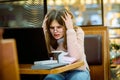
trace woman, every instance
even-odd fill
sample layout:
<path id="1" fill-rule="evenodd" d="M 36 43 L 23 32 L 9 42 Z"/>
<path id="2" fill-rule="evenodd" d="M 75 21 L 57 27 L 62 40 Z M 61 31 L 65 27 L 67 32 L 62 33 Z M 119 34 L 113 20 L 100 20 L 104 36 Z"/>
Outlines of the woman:
<path id="1" fill-rule="evenodd" d="M 61 50 L 69 54 L 66 54 L 68 55 L 63 56 L 62 61 L 64 62 L 68 62 L 72 63 L 76 61 L 84 61 L 85 64 L 81 67 L 74 70 L 71 70 L 63 73 L 57 74 L 50 74 L 45 77 L 44 80 L 90 80 L 89 68 L 87 63 L 86 58 L 84 51 L 84 34 L 83 30 L 79 27 L 80 28 L 73 26 L 73 20 L 72 22 L 73 16 L 70 11 L 69 11 L 65 9 L 57 10 L 54 9 L 47 13 L 47 16 L 46 14 L 45 18 L 43 22 L 43 24 L 42 28 L 43 27 L 46 38 L 46 40 L 48 47 L 49 51 L 61 51 Z"/>

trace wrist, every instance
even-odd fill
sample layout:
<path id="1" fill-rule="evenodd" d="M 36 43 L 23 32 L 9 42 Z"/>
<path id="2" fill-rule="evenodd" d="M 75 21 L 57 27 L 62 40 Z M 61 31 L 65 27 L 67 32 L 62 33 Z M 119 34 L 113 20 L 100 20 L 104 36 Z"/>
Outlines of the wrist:
<path id="1" fill-rule="evenodd" d="M 67 29 L 73 29 L 73 26 L 68 26 Z"/>
<path id="2" fill-rule="evenodd" d="M 75 30 L 72 28 L 67 29 L 68 33 L 69 32 L 73 31 L 72 32 Z"/>
<path id="3" fill-rule="evenodd" d="M 69 30 L 73 29 L 72 26 L 71 28 L 67 28 L 67 30 Z"/>

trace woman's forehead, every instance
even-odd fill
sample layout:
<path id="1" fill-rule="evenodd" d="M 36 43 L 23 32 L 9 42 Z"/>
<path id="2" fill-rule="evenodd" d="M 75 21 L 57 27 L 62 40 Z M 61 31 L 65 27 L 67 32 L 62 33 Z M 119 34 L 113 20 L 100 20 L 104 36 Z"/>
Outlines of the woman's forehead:
<path id="1" fill-rule="evenodd" d="M 53 20 L 50 25 L 51 26 L 55 25 L 53 26 L 57 25 L 56 26 L 60 25 L 57 20 Z"/>

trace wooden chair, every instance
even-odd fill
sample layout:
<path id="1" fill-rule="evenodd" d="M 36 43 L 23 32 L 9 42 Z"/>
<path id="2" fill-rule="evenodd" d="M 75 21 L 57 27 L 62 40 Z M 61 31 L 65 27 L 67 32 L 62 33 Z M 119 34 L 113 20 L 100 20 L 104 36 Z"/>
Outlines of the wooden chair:
<path id="1" fill-rule="evenodd" d="M 2 77 L 2 55 L 1 57 L 2 49 L 1 41 L 2 39 L 3 29 L 0 29 L 0 74 L 1 80 L 3 80 Z"/>
<path id="2" fill-rule="evenodd" d="M 92 64 L 89 64 L 90 70 L 91 80 L 110 80 L 110 75 L 109 77 L 110 73 L 110 61 L 109 63 L 110 59 L 109 56 L 110 58 L 109 51 L 109 40 L 108 31 L 107 27 L 101 26 L 98 26 L 94 27 L 82 27 L 83 31 L 84 29 L 85 35 L 85 36 L 88 35 L 100 35 L 101 37 L 101 53 L 100 51 L 101 55 L 101 60 L 100 58 L 101 62 L 100 64 L 98 63 L 97 65 L 96 63 L 91 65 Z M 89 53 L 85 53 L 87 54 L 86 57 L 89 58 L 92 56 L 94 57 L 92 58 L 96 58 L 97 56 L 91 55 L 91 52 L 87 52 Z M 89 47 L 94 47 L 94 51 L 95 50 L 97 46 L 92 46 L 94 45 L 90 42 L 88 43 L 89 45 Z"/>
<path id="3" fill-rule="evenodd" d="M 14 39 L 3 39 L 0 41 L 1 47 L 1 51 L 0 56 L 2 56 L 1 60 L 2 64 L 0 64 L 1 68 L 1 73 L 2 77 L 1 75 L 2 79 L 3 80 L 20 80 L 19 68 L 18 63 L 17 53 L 16 48 L 16 44 Z"/>

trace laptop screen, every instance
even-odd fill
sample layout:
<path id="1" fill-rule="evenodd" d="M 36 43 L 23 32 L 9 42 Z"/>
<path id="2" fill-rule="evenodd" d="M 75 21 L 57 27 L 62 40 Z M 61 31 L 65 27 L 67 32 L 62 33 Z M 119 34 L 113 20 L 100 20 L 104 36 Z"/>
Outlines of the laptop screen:
<path id="1" fill-rule="evenodd" d="M 10 38 L 14 38 L 16 41 L 17 48 L 18 58 L 19 64 L 32 64 L 35 62 L 33 61 L 48 60 L 49 58 L 48 53 L 45 41 L 44 33 L 42 28 L 6 28 L 4 29 L 3 38 L 5 39 Z"/>

